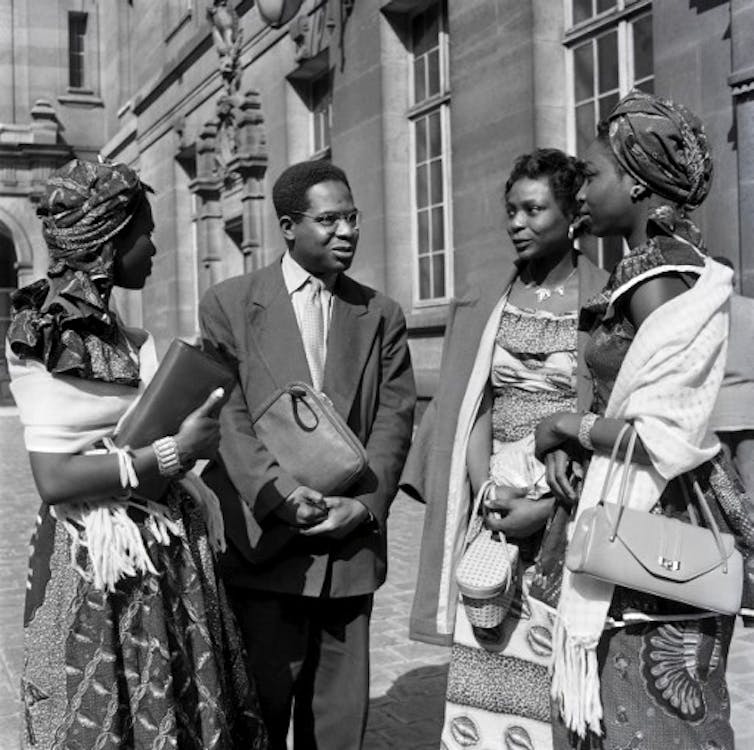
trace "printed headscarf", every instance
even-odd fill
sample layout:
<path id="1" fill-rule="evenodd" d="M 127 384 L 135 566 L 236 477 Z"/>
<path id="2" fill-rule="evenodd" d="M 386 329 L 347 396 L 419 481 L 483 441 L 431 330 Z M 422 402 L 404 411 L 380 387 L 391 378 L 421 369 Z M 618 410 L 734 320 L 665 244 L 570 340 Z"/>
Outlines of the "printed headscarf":
<path id="1" fill-rule="evenodd" d="M 610 143 L 617 160 L 624 170 L 654 193 L 684 208 L 696 208 L 704 201 L 711 187 L 713 168 L 709 144 L 701 121 L 682 105 L 638 90 L 633 90 L 617 104 L 608 117 Z"/>
<path id="2" fill-rule="evenodd" d="M 138 387 L 139 367 L 131 356 L 123 332 L 109 306 L 109 297 L 113 285 L 115 250 L 112 239 L 123 230 L 142 205 L 146 189 L 132 168 L 122 164 L 96 163 L 75 159 L 50 175 L 37 211 L 43 222 L 43 235 L 48 247 L 49 261 L 47 277 L 17 291 L 12 295 L 12 321 L 8 331 L 8 339 L 12 349 L 18 356 L 39 359 L 53 373 Z"/>
<path id="3" fill-rule="evenodd" d="M 123 164 L 97 163 L 75 159 L 50 175 L 36 213 L 43 221 L 43 236 L 48 247 L 50 260 L 48 272 L 51 276 L 61 275 L 65 268 L 89 271 L 97 267 L 111 277 L 113 253 L 105 245 L 124 228 L 134 214 L 144 196 L 144 187 L 134 170 Z"/>

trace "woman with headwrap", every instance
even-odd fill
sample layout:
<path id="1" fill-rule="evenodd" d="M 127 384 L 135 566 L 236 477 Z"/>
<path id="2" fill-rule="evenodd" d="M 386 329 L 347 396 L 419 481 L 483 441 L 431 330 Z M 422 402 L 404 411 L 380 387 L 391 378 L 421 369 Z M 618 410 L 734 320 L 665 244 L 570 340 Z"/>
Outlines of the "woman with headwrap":
<path id="1" fill-rule="evenodd" d="M 212 415 L 223 395 L 216 392 L 183 422 L 177 434 L 135 450 L 117 447 L 112 439 L 121 416 L 137 400 L 157 367 L 154 342 L 147 332 L 125 326 L 108 304 L 113 286 L 141 289 L 151 270 L 153 222 L 146 189 L 130 167 L 74 160 L 50 176 L 38 209 L 50 257 L 47 277 L 17 291 L 13 298 L 13 314 L 6 347 L 13 395 L 18 405 L 33 473 L 42 501 L 32 542 L 24 619 L 25 649 L 22 689 L 25 748 L 189 748 L 193 750 L 266 747 L 266 737 L 247 678 L 236 628 L 214 567 L 214 549 L 223 547 L 222 524 L 216 497 L 188 470 L 196 460 L 212 456 L 219 438 L 218 420 Z"/>
<path id="2" fill-rule="evenodd" d="M 722 530 L 733 531 L 744 554 L 754 546 L 751 505 L 708 427 L 725 366 L 731 272 L 708 257 L 699 232 L 685 213 L 703 202 L 711 185 L 712 163 L 704 129 L 696 117 L 680 105 L 635 90 L 617 104 L 585 155 L 586 180 L 578 195 L 581 219 L 596 236 L 622 235 L 630 249 L 616 265 L 604 290 L 582 310 L 581 325 L 592 334 L 584 356 L 593 376 L 593 399 L 590 413 L 559 412 L 541 421 L 536 433 L 537 454 L 546 462 L 548 482 L 557 496 L 576 498 L 566 471 L 569 459 L 590 461 L 578 502 L 577 514 L 596 503 L 608 469 L 610 453 L 624 426 L 630 422 L 638 438 L 628 477 L 627 507 L 689 520 L 687 478 L 698 481 Z M 554 744 L 556 748 L 676 747 L 733 750 L 725 672 L 734 619 L 565 571 L 553 647 Z M 620 483 L 611 482 L 607 501 L 616 502 Z M 625 457 L 625 440 L 618 455 Z"/>

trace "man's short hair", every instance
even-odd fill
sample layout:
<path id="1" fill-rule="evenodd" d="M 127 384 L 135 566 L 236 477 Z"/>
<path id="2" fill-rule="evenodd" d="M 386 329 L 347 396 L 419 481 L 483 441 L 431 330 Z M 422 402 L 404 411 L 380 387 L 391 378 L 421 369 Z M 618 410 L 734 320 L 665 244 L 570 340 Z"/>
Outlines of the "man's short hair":
<path id="1" fill-rule="evenodd" d="M 290 166 L 283 171 L 274 183 L 272 195 L 274 207 L 278 217 L 307 211 L 309 207 L 307 192 L 312 186 L 328 181 L 342 182 L 351 191 L 350 185 L 344 171 L 338 167 L 327 161 L 318 160 L 300 162 Z"/>

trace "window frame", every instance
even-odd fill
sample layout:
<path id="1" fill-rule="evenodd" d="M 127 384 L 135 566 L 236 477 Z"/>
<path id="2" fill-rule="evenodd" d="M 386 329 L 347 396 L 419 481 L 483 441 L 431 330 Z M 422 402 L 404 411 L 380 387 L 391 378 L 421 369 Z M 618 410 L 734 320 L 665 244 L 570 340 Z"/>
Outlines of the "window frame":
<path id="1" fill-rule="evenodd" d="M 585 19 L 577 24 L 573 24 L 573 0 L 564 0 L 564 16 L 567 23 L 562 42 L 566 50 L 567 105 L 568 113 L 566 132 L 568 151 L 577 154 L 578 142 L 575 90 L 575 50 L 587 42 L 592 42 L 612 31 L 616 31 L 618 62 L 618 98 L 625 96 L 635 84 L 634 77 L 635 70 L 634 57 L 634 24 L 642 18 L 652 15 L 653 7 L 652 0 L 616 0 L 614 7 Z M 595 126 L 598 121 L 599 92 L 594 86 L 594 81 L 598 79 L 599 73 L 596 45 L 592 44 L 593 54 L 593 79 L 592 98 L 594 102 Z M 604 241 L 598 238 L 598 265 L 604 268 L 605 254 Z M 642 78 L 638 83 L 644 83 L 655 78 L 653 59 L 653 75 Z M 623 246 L 624 253 L 626 248 L 624 241 Z"/>
<path id="2" fill-rule="evenodd" d="M 411 171 L 410 178 L 412 266 L 413 272 L 412 287 L 413 309 L 444 306 L 452 299 L 454 292 L 451 149 L 450 116 L 451 95 L 449 65 L 449 42 L 447 4 L 446 0 L 438 0 L 424 7 L 419 11 L 407 17 L 407 36 L 410 46 L 408 73 L 408 88 L 410 105 L 405 113 L 409 132 L 409 144 Z M 442 253 L 444 264 L 444 295 L 421 298 L 420 259 L 426 255 L 419 252 L 419 212 L 417 190 L 417 141 L 416 136 L 417 122 L 437 111 L 440 117 L 443 196 L 442 204 L 444 241 Z M 415 74 L 416 57 L 413 41 L 413 25 L 417 17 L 425 13 L 434 6 L 438 7 L 439 92 L 416 103 Z"/>
<path id="3" fill-rule="evenodd" d="M 309 131 L 311 160 L 331 158 L 332 136 L 332 123 L 334 92 L 334 71 L 329 66 L 323 73 L 308 80 L 306 84 L 307 106 L 309 113 Z M 329 101 L 323 111 L 315 108 L 315 86 L 323 80 L 327 80 L 327 89 L 329 93 Z M 327 118 L 327 139 L 318 148 L 317 139 L 317 133 L 318 119 L 326 114 Z"/>
<path id="4" fill-rule="evenodd" d="M 80 11 L 68 11 L 67 15 L 68 27 L 67 66 L 68 81 L 67 85 L 68 91 L 86 91 L 91 90 L 87 77 L 87 32 L 89 24 L 89 13 Z M 74 85 L 73 78 L 74 67 L 72 63 L 75 55 L 80 65 L 80 81 Z M 74 38 L 80 39 L 80 49 L 73 52 L 72 43 Z M 74 35 L 74 29 L 79 33 Z"/>

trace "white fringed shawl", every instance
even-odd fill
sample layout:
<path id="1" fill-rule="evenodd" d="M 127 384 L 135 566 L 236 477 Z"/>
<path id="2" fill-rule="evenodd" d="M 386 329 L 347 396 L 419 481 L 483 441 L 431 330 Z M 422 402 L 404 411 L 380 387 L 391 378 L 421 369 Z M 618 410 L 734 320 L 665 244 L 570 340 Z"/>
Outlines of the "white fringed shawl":
<path id="1" fill-rule="evenodd" d="M 141 383 L 138 388 L 50 374 L 40 361 L 19 359 L 6 345 L 6 355 L 11 376 L 11 391 L 18 406 L 27 450 L 31 452 L 70 454 L 104 452 L 92 450 L 93 444 L 113 435 L 125 413 L 133 407 L 158 367 L 154 340 L 148 335 L 139 350 Z M 51 508 L 52 514 L 67 530 L 71 539 L 71 558 L 73 567 L 99 590 L 113 591 L 120 578 L 156 572 L 147 552 L 141 531 L 127 511 L 132 506 L 148 513 L 143 527 L 158 544 L 167 545 L 180 530 L 165 512 L 165 506 L 126 492 L 121 497 L 102 498 L 95 502 L 57 504 Z M 225 545 L 223 523 L 218 499 L 198 476 L 189 473 L 178 482 L 202 510 L 212 548 L 223 550 Z M 81 569 L 75 561 L 81 548 L 87 549 L 90 572 Z M 129 483 L 121 460 L 121 484 L 127 489 Z M 143 339 L 143 334 L 126 329 L 134 337 Z"/>
<path id="2" fill-rule="evenodd" d="M 627 507 L 648 512 L 659 499 L 668 481 L 712 458 L 720 446 L 706 430 L 723 376 L 727 346 L 728 316 L 732 271 L 708 259 L 694 287 L 652 311 L 638 330 L 622 364 L 604 415 L 632 422 L 652 462 L 652 466 L 632 465 L 627 492 Z M 596 652 L 613 593 L 614 585 L 565 570 L 554 642 L 552 696 L 558 701 L 565 724 L 582 738 L 590 730 L 599 736 L 602 713 Z M 578 514 L 597 503 L 609 463 L 608 455 L 594 454 L 587 473 L 578 508 Z M 618 460 L 606 501 L 616 502 L 623 465 Z M 614 292 L 611 304 L 623 290 Z"/>
<path id="3" fill-rule="evenodd" d="M 452 634 L 454 629 L 458 592 L 454 573 L 464 547 L 471 500 L 467 469 L 468 444 L 472 428 L 478 412 L 484 390 L 489 378 L 495 342 L 501 316 L 507 300 L 507 292 L 499 300 L 489 317 L 481 337 L 473 367 L 459 412 L 452 452 L 446 513 L 445 536 L 442 547 L 443 551 L 436 626 L 439 633 Z"/>

